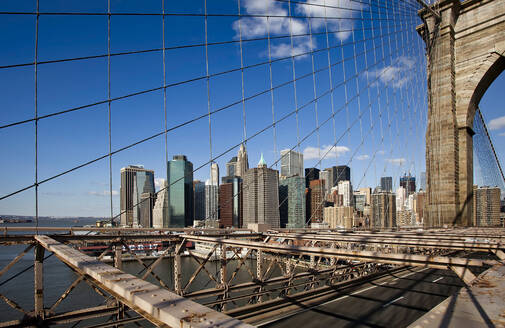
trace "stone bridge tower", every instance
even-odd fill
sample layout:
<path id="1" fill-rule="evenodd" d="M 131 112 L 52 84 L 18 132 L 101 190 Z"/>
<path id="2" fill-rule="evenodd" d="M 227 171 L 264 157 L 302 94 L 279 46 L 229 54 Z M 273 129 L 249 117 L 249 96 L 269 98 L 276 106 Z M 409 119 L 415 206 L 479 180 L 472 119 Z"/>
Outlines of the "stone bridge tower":
<path id="1" fill-rule="evenodd" d="M 426 42 L 428 81 L 428 123 L 426 139 L 427 197 L 425 212 L 425 226 L 430 227 L 448 225 L 467 226 L 472 225 L 473 187 L 473 121 L 476 110 L 483 95 L 489 86 L 505 68 L 505 0 L 442 0 L 432 6 L 433 10 L 424 9 L 418 12 L 424 23 L 416 28 Z"/>

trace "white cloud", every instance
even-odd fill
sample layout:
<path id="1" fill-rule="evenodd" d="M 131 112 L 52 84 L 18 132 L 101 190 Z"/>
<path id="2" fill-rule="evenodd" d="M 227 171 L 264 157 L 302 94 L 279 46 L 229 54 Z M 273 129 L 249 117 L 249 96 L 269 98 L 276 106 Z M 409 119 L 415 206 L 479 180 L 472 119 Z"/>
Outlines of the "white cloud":
<path id="1" fill-rule="evenodd" d="M 505 116 L 501 116 L 501 117 L 496 118 L 489 121 L 488 126 L 489 130 L 496 130 L 500 129 L 505 128 Z M 500 135 L 502 135 L 501 133 Z"/>
<path id="2" fill-rule="evenodd" d="M 405 164 L 406 160 L 405 158 L 389 158 L 385 160 L 387 161 L 387 162 L 394 165 L 400 166 L 404 164 Z"/>
<path id="3" fill-rule="evenodd" d="M 235 32 L 235 37 L 250 38 L 264 37 L 268 35 L 273 36 L 301 35 L 309 33 L 309 20 L 304 18 L 290 18 L 288 7 L 285 3 L 272 0 L 242 0 L 242 5 L 248 15 L 270 16 L 269 18 L 265 17 L 244 17 L 233 22 L 232 26 Z M 358 10 L 362 8 L 360 3 L 350 0 L 311 0 L 309 6 L 299 2 L 291 12 L 291 16 L 316 17 L 310 20 L 312 33 L 325 31 L 327 25 L 328 31 L 340 31 L 334 33 L 335 37 L 343 41 L 350 37 L 353 24 L 353 16 L 359 14 Z M 293 38 L 293 46 L 290 38 L 279 39 L 271 43 L 271 58 L 278 58 L 294 56 L 299 60 L 307 56 L 302 55 L 309 52 L 317 47 L 317 43 L 308 36 L 298 36 Z M 325 21 L 324 17 L 329 17 Z"/>
<path id="4" fill-rule="evenodd" d="M 316 17 L 327 17 L 327 19 L 321 18 L 315 18 L 311 20 L 312 31 L 325 30 L 327 24 L 328 31 L 339 31 L 334 33 L 335 37 L 340 40 L 344 41 L 351 36 L 354 25 L 352 18 L 360 14 L 358 10 L 363 8 L 359 2 L 351 0 L 310 0 L 308 5 L 298 4 L 296 10 L 305 16 Z"/>
<path id="5" fill-rule="evenodd" d="M 350 151 L 349 147 L 343 146 L 337 146 L 335 147 L 330 145 L 326 145 L 319 149 L 316 147 L 312 147 L 310 146 L 305 148 L 303 152 L 304 160 L 319 159 L 319 156 L 324 159 L 332 158 L 336 158 Z"/>
<path id="6" fill-rule="evenodd" d="M 362 155 L 360 155 L 355 158 L 358 160 L 366 160 L 370 158 L 370 156 L 366 154 Z"/>
<path id="7" fill-rule="evenodd" d="M 377 154 L 382 155 L 384 155 L 386 152 L 383 150 L 379 150 L 377 153 Z"/>
<path id="8" fill-rule="evenodd" d="M 501 133 L 497 134 L 500 136 L 505 136 L 505 132 L 503 132 Z"/>
<path id="9" fill-rule="evenodd" d="M 406 83 L 413 78 L 413 73 L 409 72 L 413 67 L 416 62 L 412 59 L 404 56 L 400 56 L 394 65 L 390 65 L 380 69 L 370 71 L 367 73 L 372 80 L 376 79 L 386 85 L 391 86 L 395 88 L 400 88 Z"/>
<path id="10" fill-rule="evenodd" d="M 110 196 L 110 192 L 109 190 L 106 190 L 102 191 L 90 191 L 89 190 L 88 195 L 97 196 Z M 119 193 L 117 190 L 112 190 L 112 196 L 116 196 L 120 194 Z"/>

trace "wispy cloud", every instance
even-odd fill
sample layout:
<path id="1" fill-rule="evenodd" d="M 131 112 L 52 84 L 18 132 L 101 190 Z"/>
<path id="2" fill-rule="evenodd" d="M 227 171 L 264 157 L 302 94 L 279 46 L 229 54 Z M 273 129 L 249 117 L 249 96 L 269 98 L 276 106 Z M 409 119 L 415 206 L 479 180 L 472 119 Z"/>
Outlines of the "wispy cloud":
<path id="1" fill-rule="evenodd" d="M 88 195 L 97 196 L 101 197 L 110 196 L 110 192 L 109 190 L 105 190 L 103 191 L 90 191 L 89 190 Z M 120 194 L 119 193 L 117 190 L 112 190 L 112 196 L 116 196 Z"/>
<path id="2" fill-rule="evenodd" d="M 371 79 L 376 79 L 385 85 L 391 86 L 395 88 L 399 88 L 409 81 L 413 78 L 413 73 L 409 71 L 415 66 L 415 62 L 412 58 L 401 56 L 395 63 L 395 64 L 384 67 L 380 69 L 369 71 L 364 74 L 368 74 Z"/>
<path id="3" fill-rule="evenodd" d="M 504 128 L 505 128 L 505 116 L 501 116 L 501 117 L 496 118 L 489 121 L 488 126 L 489 130 L 498 130 Z M 501 133 L 500 133 L 500 135 L 505 135 Z"/>
<path id="4" fill-rule="evenodd" d="M 304 160 L 320 159 L 320 156 L 325 159 L 332 158 L 336 158 L 350 151 L 349 147 L 343 146 L 338 146 L 334 147 L 330 145 L 326 145 L 319 149 L 316 147 L 312 147 L 310 146 L 305 148 L 303 152 Z"/>
<path id="5" fill-rule="evenodd" d="M 328 31 L 335 31 L 334 36 L 343 41 L 350 37 L 353 24 L 352 17 L 360 12 L 354 11 L 363 7 L 360 3 L 350 0 L 311 0 L 309 5 L 299 1 L 293 8 L 290 16 L 314 17 L 310 19 L 289 17 L 288 5 L 280 1 L 268 0 L 243 0 L 242 5 L 248 15 L 256 15 L 260 17 L 244 17 L 234 22 L 232 26 L 235 32 L 235 37 L 254 38 L 267 36 L 290 35 L 296 35 L 294 38 L 279 39 L 271 43 L 271 58 L 278 58 L 292 56 L 297 56 L 296 59 L 302 59 L 309 52 L 318 47 L 315 38 L 303 35 L 312 32 L 325 31 L 327 26 Z M 333 19 L 323 19 L 329 16 Z M 309 31 L 309 22 L 311 27 Z"/>
<path id="6" fill-rule="evenodd" d="M 378 153 L 376 154 L 380 155 L 384 155 L 386 152 L 384 150 L 380 150 L 376 152 Z"/>
<path id="7" fill-rule="evenodd" d="M 505 132 L 502 132 L 497 135 L 501 136 L 505 136 Z"/>
<path id="8" fill-rule="evenodd" d="M 370 158 L 370 156 L 366 154 L 362 154 L 364 155 L 360 155 L 355 158 L 358 160 L 366 160 Z"/>
<path id="9" fill-rule="evenodd" d="M 404 164 L 405 164 L 406 160 L 405 158 L 390 158 L 386 159 L 386 163 L 387 162 L 394 165 L 400 166 Z"/>
<path id="10" fill-rule="evenodd" d="M 305 16 L 314 17 L 319 17 L 311 19 L 311 26 L 313 31 L 325 30 L 327 26 L 328 31 L 337 31 L 333 33 L 337 39 L 344 41 L 350 37 L 354 25 L 352 17 L 359 14 L 359 10 L 363 8 L 362 4 L 359 2 L 351 0 L 311 0 L 306 3 L 308 4 L 299 3 L 296 8 L 297 11 Z M 332 19 L 324 19 L 324 17 L 330 18 Z"/>

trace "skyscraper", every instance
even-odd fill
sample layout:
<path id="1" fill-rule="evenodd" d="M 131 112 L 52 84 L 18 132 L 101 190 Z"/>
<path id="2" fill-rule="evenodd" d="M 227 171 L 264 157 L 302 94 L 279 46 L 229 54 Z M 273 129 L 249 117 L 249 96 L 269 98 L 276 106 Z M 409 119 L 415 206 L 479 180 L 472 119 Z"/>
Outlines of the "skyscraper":
<path id="1" fill-rule="evenodd" d="M 407 193 L 408 196 L 416 191 L 416 181 L 415 177 L 411 176 L 410 172 L 409 175 L 406 175 L 406 174 L 402 177 L 400 177 L 400 186 L 404 187 L 406 189 Z"/>
<path id="2" fill-rule="evenodd" d="M 223 182 L 219 187 L 219 219 L 220 227 L 234 227 L 238 228 L 242 226 L 243 199 L 243 195 L 241 191 L 242 183 L 240 177 L 233 176 L 231 177 L 224 177 Z"/>
<path id="3" fill-rule="evenodd" d="M 278 171 L 268 168 L 262 154 L 257 168 L 253 168 L 245 172 L 243 179 L 243 188 L 244 214 L 243 223 L 245 228 L 250 224 L 266 224 L 273 228 L 280 228 L 278 187 Z"/>
<path id="4" fill-rule="evenodd" d="M 236 171 L 235 174 L 237 176 L 244 177 L 244 176 L 246 172 L 249 168 L 248 157 L 246 148 L 243 142 L 240 146 L 237 157 Z"/>
<path id="5" fill-rule="evenodd" d="M 156 198 L 156 193 L 142 193 L 140 199 L 140 216 L 139 225 L 144 228 L 149 228 L 153 227 L 153 209 L 155 204 Z"/>
<path id="6" fill-rule="evenodd" d="M 210 172 L 210 184 L 214 185 L 219 186 L 219 168 L 217 163 L 213 162 L 211 165 Z"/>
<path id="7" fill-rule="evenodd" d="M 323 213 L 325 198 L 324 199 L 325 185 L 325 181 L 318 179 L 310 181 L 309 190 L 310 188 L 310 201 L 307 205 L 307 214 L 306 221 L 309 223 L 319 223 L 323 221 Z"/>
<path id="8" fill-rule="evenodd" d="M 153 228 L 164 228 L 169 227 L 169 212 L 168 189 L 168 185 L 167 180 L 163 180 L 162 185 L 162 189 L 158 192 L 155 204 L 153 210 Z"/>
<path id="9" fill-rule="evenodd" d="M 206 216 L 205 209 L 205 183 L 202 182 L 198 180 L 193 181 L 194 203 L 194 220 L 204 220 Z"/>
<path id="10" fill-rule="evenodd" d="M 396 227 L 396 199 L 395 194 L 388 192 L 384 192 L 383 191 L 376 193 L 372 194 L 372 208 L 371 219 L 370 224 L 371 228 L 381 229 L 382 228 L 389 228 Z"/>
<path id="11" fill-rule="evenodd" d="M 216 221 L 219 219 L 218 205 L 219 199 L 218 195 L 219 191 L 219 168 L 217 163 L 212 163 L 210 170 L 210 179 L 206 181 L 205 188 L 205 211 L 206 215 L 205 216 L 207 220 L 211 220 Z"/>
<path id="12" fill-rule="evenodd" d="M 325 196 L 329 194 L 331 190 L 332 180 L 332 176 L 331 171 L 325 169 L 319 172 L 319 179 L 324 181 L 325 190 L 324 191 Z"/>
<path id="13" fill-rule="evenodd" d="M 501 190 L 497 187 L 480 187 L 474 186 L 473 208 L 474 216 L 473 222 L 475 226 L 496 226 L 500 225 L 500 207 L 501 203 L 500 199 L 501 195 Z"/>
<path id="14" fill-rule="evenodd" d="M 207 180 L 205 186 L 205 220 L 212 220 L 217 221 L 219 218 L 218 204 L 219 198 L 218 194 L 219 190 L 219 186 L 211 184 L 209 179 Z"/>
<path id="15" fill-rule="evenodd" d="M 303 168 L 304 167 L 303 162 L 303 154 L 293 151 L 289 149 L 285 149 L 280 151 L 281 157 L 281 176 L 286 177 L 297 175 L 301 177 L 304 175 Z"/>
<path id="16" fill-rule="evenodd" d="M 382 191 L 388 192 L 392 192 L 392 177 L 381 177 L 381 182 L 380 187 Z"/>
<path id="17" fill-rule="evenodd" d="M 279 205 L 281 227 L 290 228 L 303 228 L 305 224 L 306 214 L 305 189 L 305 179 L 300 176 L 290 176 L 292 177 L 282 178 L 279 181 L 279 197 L 280 207 Z"/>
<path id="18" fill-rule="evenodd" d="M 169 216 L 167 223 L 169 227 L 181 227 L 192 226 L 194 218 L 193 199 L 193 164 L 183 155 L 175 155 L 172 160 L 168 162 L 167 169 L 168 182 Z"/>
<path id="19" fill-rule="evenodd" d="M 372 191 L 370 187 L 366 187 L 362 188 L 359 188 L 359 192 L 366 195 L 366 205 L 370 205 L 371 203 L 371 197 Z"/>
<path id="20" fill-rule="evenodd" d="M 350 167 L 346 166 L 347 165 L 344 165 L 340 166 L 336 166 L 336 169 L 334 178 L 335 180 L 334 185 L 339 185 L 337 184 L 341 181 L 351 181 L 351 174 Z"/>
<path id="21" fill-rule="evenodd" d="M 397 211 L 401 211 L 405 209 L 405 203 L 408 196 L 407 197 L 407 192 L 405 188 L 402 186 L 401 186 L 397 189 L 396 194 L 396 209 Z"/>
<path id="22" fill-rule="evenodd" d="M 353 205 L 353 191 L 352 186 L 350 181 L 339 181 L 338 184 L 338 194 L 343 196 L 342 197 L 342 206 L 349 207 Z"/>
<path id="23" fill-rule="evenodd" d="M 319 174 L 320 170 L 316 168 L 306 168 L 305 170 L 305 174 L 306 188 L 309 188 L 310 182 L 310 181 L 319 179 Z"/>
<path id="24" fill-rule="evenodd" d="M 233 156 L 231 160 L 226 163 L 226 168 L 227 176 L 234 176 L 236 175 L 237 161 L 237 156 Z"/>
<path id="25" fill-rule="evenodd" d="M 419 186 L 420 190 L 426 191 L 426 172 L 421 172 L 420 177 L 420 184 Z"/>
<path id="26" fill-rule="evenodd" d="M 121 169 L 120 205 L 121 215 L 121 225 L 126 226 L 137 226 L 142 222 L 141 199 L 141 195 L 144 193 L 148 193 L 155 194 L 154 181 L 154 171 L 150 170 L 146 170 L 143 166 L 135 166 L 131 165 Z"/>

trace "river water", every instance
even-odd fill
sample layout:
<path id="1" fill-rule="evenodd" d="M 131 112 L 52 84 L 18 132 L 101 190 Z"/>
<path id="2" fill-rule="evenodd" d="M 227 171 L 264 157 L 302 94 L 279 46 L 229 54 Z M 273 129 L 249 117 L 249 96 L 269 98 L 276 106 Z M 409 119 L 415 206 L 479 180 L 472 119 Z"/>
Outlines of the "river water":
<path id="1" fill-rule="evenodd" d="M 25 310 L 31 311 L 34 307 L 33 284 L 33 267 L 15 278 L 10 279 L 16 274 L 33 265 L 33 250 L 31 250 L 6 273 L 0 279 L 0 294 L 4 295 L 18 304 Z M 53 255 L 44 261 L 44 303 L 46 308 L 51 307 L 60 296 L 77 277 L 77 275 Z M 56 309 L 57 313 L 105 304 L 104 298 L 91 289 L 85 282 L 81 282 L 63 302 Z M 173 258 L 163 259 L 154 272 L 173 290 Z M 16 256 L 25 249 L 26 245 L 0 246 L 0 268 L 4 267 Z M 181 258 L 183 287 L 187 283 L 193 273 L 199 265 L 190 257 Z M 0 300 L 0 322 L 22 318 L 24 314 L 11 308 L 4 301 Z M 202 270 L 188 290 L 193 291 L 214 287 L 215 283 Z M 75 220 L 65 219 L 56 220 L 39 220 L 39 226 L 67 227 L 76 225 Z M 136 275 L 143 270 L 143 266 L 135 261 L 123 262 L 123 270 Z M 249 274 L 243 267 L 238 273 L 233 284 L 252 280 Z M 207 263 L 206 268 L 210 273 L 215 274 L 219 269 L 219 261 Z M 227 267 L 228 276 L 231 276 L 237 265 L 238 261 L 229 261 Z M 247 259 L 247 263 L 251 271 L 255 273 L 255 260 Z M 0 228 L 4 226 L 34 226 L 33 222 L 26 224 L 0 224 Z M 77 225 L 94 224 L 94 220 L 80 220 Z M 149 281 L 157 283 L 155 279 L 150 276 Z M 146 260 L 147 265 L 154 260 Z M 52 254 L 46 251 L 45 257 Z M 146 325 L 146 321 L 142 321 L 142 326 Z M 85 323 L 81 323 L 78 327 L 83 327 Z M 273 272 L 273 277 L 279 273 Z M 104 322 L 102 320 L 92 322 Z"/>

